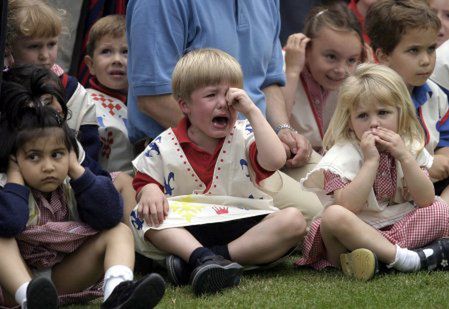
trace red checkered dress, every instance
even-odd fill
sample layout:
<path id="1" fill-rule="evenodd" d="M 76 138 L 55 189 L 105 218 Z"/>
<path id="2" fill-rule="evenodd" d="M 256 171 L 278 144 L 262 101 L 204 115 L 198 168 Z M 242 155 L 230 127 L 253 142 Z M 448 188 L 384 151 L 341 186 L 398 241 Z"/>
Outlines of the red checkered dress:
<path id="1" fill-rule="evenodd" d="M 436 197 L 433 204 L 424 208 L 417 208 L 392 225 L 386 227 L 379 230 L 382 235 L 392 243 L 408 249 L 418 248 L 426 245 L 434 240 L 445 236 L 449 236 L 449 207 L 442 199 Z M 312 224 L 303 244 L 303 257 L 295 262 L 296 266 L 308 265 L 316 269 L 320 269 L 334 265 L 325 259 L 326 255 L 326 249 L 322 240 L 320 229 L 321 219 L 315 219 Z M 394 196 L 396 185 L 396 167 L 394 158 L 390 155 L 385 153 L 381 153 L 379 166 L 373 187 L 378 202 L 388 200 Z M 346 186 L 349 182 L 337 175 L 327 171 L 324 173 L 325 178 L 324 191 L 329 194 Z"/>
<path id="2" fill-rule="evenodd" d="M 61 187 L 52 193 L 48 201 L 39 191 L 33 191 L 32 194 L 36 201 L 38 212 L 38 221 L 36 225 L 31 225 L 26 227 L 25 231 L 16 237 L 17 242 L 22 256 L 30 269 L 35 269 L 39 270 L 50 268 L 59 263 L 69 254 L 77 250 L 83 243 L 98 233 L 88 225 L 82 222 L 74 221 L 70 221 L 68 203 Z M 100 282 L 85 291 L 77 293 L 62 295 L 60 297 L 60 303 L 65 304 L 75 302 L 86 302 L 92 299 L 102 296 L 102 282 Z M 0 289 L 0 307 L 4 302 Z"/>

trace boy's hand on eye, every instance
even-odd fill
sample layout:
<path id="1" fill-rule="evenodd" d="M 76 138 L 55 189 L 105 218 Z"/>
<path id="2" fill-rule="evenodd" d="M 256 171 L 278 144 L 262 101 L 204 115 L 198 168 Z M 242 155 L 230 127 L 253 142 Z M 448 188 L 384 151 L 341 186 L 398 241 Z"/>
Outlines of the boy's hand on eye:
<path id="1" fill-rule="evenodd" d="M 242 114 L 247 117 L 249 113 L 258 109 L 243 89 L 235 88 L 229 88 L 226 95 L 226 100 L 229 107 L 234 109 Z"/>
<path id="2" fill-rule="evenodd" d="M 7 179 L 8 183 L 13 183 L 21 185 L 24 185 L 25 183 L 19 167 L 15 156 L 10 156 L 8 164 L 7 175 Z"/>
<path id="3" fill-rule="evenodd" d="M 77 155 L 76 154 L 74 150 L 72 149 L 69 154 L 69 169 L 68 174 L 71 179 L 77 179 L 83 175 L 85 171 L 85 169 L 78 161 Z"/>
<path id="4" fill-rule="evenodd" d="M 157 185 L 153 184 L 149 184 L 144 187 L 140 195 L 139 204 L 137 210 L 138 216 L 144 220 L 149 226 L 159 226 L 165 220 L 168 215 L 169 209 L 167 198 Z"/>
<path id="5" fill-rule="evenodd" d="M 288 37 L 286 45 L 284 46 L 285 54 L 286 73 L 299 74 L 303 69 L 305 64 L 305 60 L 306 48 L 311 39 L 306 36 L 302 33 L 295 33 Z"/>

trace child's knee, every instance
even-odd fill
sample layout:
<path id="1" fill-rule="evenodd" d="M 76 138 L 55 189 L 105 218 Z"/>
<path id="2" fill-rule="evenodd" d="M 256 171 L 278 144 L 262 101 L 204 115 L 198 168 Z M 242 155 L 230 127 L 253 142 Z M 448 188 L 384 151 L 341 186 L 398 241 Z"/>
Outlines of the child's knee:
<path id="1" fill-rule="evenodd" d="M 326 208 L 323 212 L 321 218 L 321 227 L 325 229 L 335 230 L 336 229 L 345 228 L 349 226 L 348 218 L 350 213 L 350 211 L 343 207 L 339 205 L 331 205 Z"/>
<path id="2" fill-rule="evenodd" d="M 131 230 L 127 225 L 123 223 L 119 223 L 114 227 L 110 229 L 105 231 L 105 234 L 110 238 L 116 241 L 119 239 L 124 240 L 131 241 L 132 243 L 133 239 L 133 235 Z"/>
<path id="3" fill-rule="evenodd" d="M 289 235 L 294 238 L 303 238 L 306 233 L 307 224 L 304 217 L 299 209 L 293 207 L 289 207 L 282 210 L 283 214 L 283 218 L 282 223 L 280 226 L 283 231 L 287 235 Z"/>

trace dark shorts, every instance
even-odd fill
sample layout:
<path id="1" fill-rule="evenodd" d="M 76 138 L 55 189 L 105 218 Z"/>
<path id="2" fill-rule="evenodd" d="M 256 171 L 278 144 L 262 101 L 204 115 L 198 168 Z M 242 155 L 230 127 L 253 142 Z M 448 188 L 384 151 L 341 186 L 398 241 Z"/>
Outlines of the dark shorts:
<path id="1" fill-rule="evenodd" d="M 203 246 L 208 247 L 219 245 L 225 245 L 240 237 L 250 229 L 262 221 L 266 216 L 266 215 L 259 216 L 224 222 L 190 226 L 185 227 Z"/>

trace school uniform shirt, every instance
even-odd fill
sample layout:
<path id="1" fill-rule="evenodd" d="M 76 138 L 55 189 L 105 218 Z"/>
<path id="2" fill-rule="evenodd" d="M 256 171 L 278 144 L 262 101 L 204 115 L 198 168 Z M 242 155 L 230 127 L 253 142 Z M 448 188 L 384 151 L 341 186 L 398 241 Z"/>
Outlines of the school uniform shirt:
<path id="1" fill-rule="evenodd" d="M 351 182 L 357 175 L 363 163 L 363 156 L 360 148 L 358 144 L 348 142 L 334 145 L 323 157 L 316 167 L 304 178 L 300 182 L 301 186 L 305 189 L 316 193 L 325 208 L 336 203 L 333 195 L 330 195 L 324 190 L 326 171 L 339 176 Z M 400 163 L 395 161 L 394 166 L 388 169 L 396 168 L 396 185 L 393 197 L 385 200 L 380 196 L 376 197 L 374 189 L 370 191 L 367 202 L 363 209 L 357 213 L 358 217 L 375 228 L 381 228 L 393 224 L 401 219 L 415 208 L 411 201 L 411 197 L 406 190 L 406 185 L 404 182 L 404 175 Z M 425 148 L 415 157 L 420 167 L 429 169 L 433 162 L 433 158 Z M 386 174 L 385 177 L 392 176 Z"/>
<path id="2" fill-rule="evenodd" d="M 75 180 L 66 179 L 62 185 L 63 189 L 59 196 L 63 198 L 66 206 L 70 211 L 70 220 L 81 220 L 96 230 L 101 230 L 108 229 L 119 223 L 123 215 L 123 202 L 121 197 L 115 188 L 110 178 L 104 176 L 94 175 L 87 167 L 82 176 Z M 20 233 L 29 226 L 38 225 L 42 223 L 38 206 L 35 198 L 28 187 L 13 183 L 7 183 L 0 187 L 0 200 L 2 201 L 0 209 L 0 223 L 2 223 L 0 230 L 0 237 L 10 237 L 15 236 Z M 7 178 L 2 174 L 1 180 L 3 181 Z M 10 227 L 9 231 L 6 226 Z"/>
<path id="3" fill-rule="evenodd" d="M 313 78 L 311 74 L 306 67 L 300 75 L 300 78 L 296 92 L 294 105 L 293 105 L 290 123 L 297 131 L 309 140 L 314 150 L 320 153 L 322 149 L 322 142 L 324 134 L 326 131 L 331 118 L 334 113 L 337 100 L 337 91 L 333 91 L 329 92 L 324 90 Z"/>
<path id="4" fill-rule="evenodd" d="M 425 147 L 430 154 L 433 155 L 436 148 L 449 146 L 449 122 L 447 121 L 449 117 L 449 110 L 448 99 L 446 95 L 439 86 L 430 80 L 428 80 L 424 85 L 413 88 L 411 96 L 420 122 L 425 132 L 426 143 Z"/>
<path id="5" fill-rule="evenodd" d="M 446 94 L 448 94 L 449 88 L 449 40 L 444 42 L 441 46 L 437 48 L 436 53 L 436 61 L 434 71 L 430 78 L 432 80 L 439 85 L 444 88 Z"/>
<path id="6" fill-rule="evenodd" d="M 128 119 L 127 115 L 126 96 L 122 94 L 107 89 L 100 85 L 97 80 L 91 79 L 89 82 L 91 87 L 87 91 L 90 101 L 94 103 L 98 125 L 98 130 L 100 139 L 102 146 L 99 157 L 99 162 L 102 167 L 109 172 L 120 171 L 128 171 L 132 170 L 132 164 L 131 162 L 134 158 L 134 149 L 129 140 L 126 125 Z"/>
<path id="7" fill-rule="evenodd" d="M 95 105 L 90 99 L 86 90 L 77 80 L 76 78 L 65 73 L 61 67 L 56 64 L 54 64 L 51 70 L 58 75 L 65 89 L 67 106 L 69 113 L 67 119 L 68 127 L 77 132 L 77 137 L 80 141 L 88 155 L 97 162 L 98 160 L 98 156 L 101 145 L 98 134 L 98 125 L 96 115 Z"/>
<path id="8" fill-rule="evenodd" d="M 146 174 L 158 183 L 163 184 L 164 192 L 168 197 L 170 208 L 169 215 L 160 226 L 151 228 L 156 229 L 160 229 L 228 221 L 268 214 L 277 210 L 273 205 L 272 197 L 262 190 L 263 181 L 260 182 L 260 186 L 256 184 L 254 172 L 249 157 L 249 149 L 254 140 L 252 129 L 247 120 L 239 120 L 228 136 L 224 139 L 214 166 L 211 183 L 206 184 L 193 168 L 180 144 L 180 141 L 172 129 L 166 130 L 151 143 L 147 147 L 132 163 L 138 173 Z M 164 254 L 145 241 L 144 235 L 150 228 L 146 223 L 137 217 L 136 208 L 131 214 L 131 220 L 136 241 L 136 249 L 141 253 L 149 257 L 159 259 L 163 258 Z M 178 126 L 184 126 L 186 132 L 188 121 L 184 118 Z"/>

